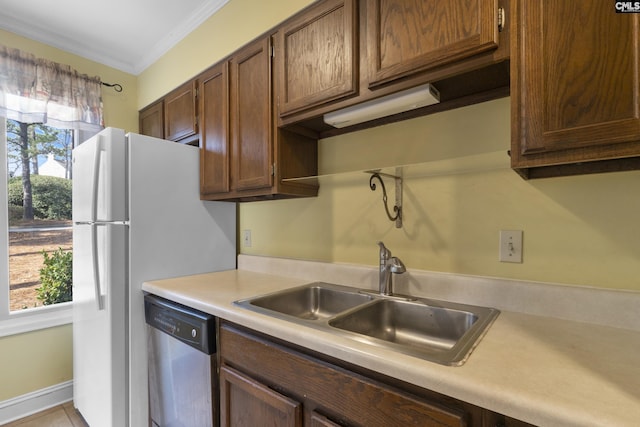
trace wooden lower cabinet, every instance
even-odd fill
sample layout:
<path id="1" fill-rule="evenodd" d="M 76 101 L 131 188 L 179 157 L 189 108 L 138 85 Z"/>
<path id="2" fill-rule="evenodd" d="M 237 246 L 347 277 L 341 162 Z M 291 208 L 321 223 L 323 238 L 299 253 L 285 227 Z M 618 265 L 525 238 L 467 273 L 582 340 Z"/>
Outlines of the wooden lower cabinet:
<path id="1" fill-rule="evenodd" d="M 332 422 L 331 420 L 324 416 L 314 411 L 311 415 L 311 419 L 310 426 L 313 427 L 339 427 L 339 424 Z"/>
<path id="2" fill-rule="evenodd" d="M 499 414 L 489 411 L 485 411 L 485 414 L 483 418 L 483 426 L 490 427 L 533 427 L 533 425 L 522 421 L 518 420 Z"/>
<path id="3" fill-rule="evenodd" d="M 274 391 L 236 370 L 227 366 L 223 366 L 220 371 L 220 403 L 223 410 L 221 414 L 221 426 L 238 427 L 252 427 L 261 425 L 278 426 L 288 426 L 293 427 L 302 426 L 302 404 Z"/>
<path id="4" fill-rule="evenodd" d="M 365 370 L 345 363 L 302 351 L 277 340 L 227 322 L 221 322 L 220 333 L 221 375 L 221 425 L 228 426 L 272 425 L 277 426 L 364 426 L 368 427 L 419 426 L 482 426 L 492 419 L 497 426 L 503 418 L 490 417 L 484 409 Z"/>

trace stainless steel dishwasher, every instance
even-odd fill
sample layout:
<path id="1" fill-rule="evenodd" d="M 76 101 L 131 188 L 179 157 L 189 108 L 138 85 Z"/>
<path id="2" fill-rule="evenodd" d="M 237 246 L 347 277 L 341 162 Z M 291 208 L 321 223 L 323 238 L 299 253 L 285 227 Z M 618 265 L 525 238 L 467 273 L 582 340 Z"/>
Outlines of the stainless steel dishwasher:
<path id="1" fill-rule="evenodd" d="M 149 381 L 149 394 L 151 427 L 205 427 L 217 425 L 218 411 L 216 345 L 216 317 L 153 295 L 145 295 L 145 314 L 148 335 Z"/>

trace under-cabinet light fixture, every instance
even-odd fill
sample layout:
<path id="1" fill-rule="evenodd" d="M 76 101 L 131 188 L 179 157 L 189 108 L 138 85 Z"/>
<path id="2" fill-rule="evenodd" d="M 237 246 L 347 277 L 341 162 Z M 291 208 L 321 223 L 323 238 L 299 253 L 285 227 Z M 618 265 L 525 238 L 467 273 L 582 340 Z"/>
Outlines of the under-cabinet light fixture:
<path id="1" fill-rule="evenodd" d="M 333 112 L 325 114 L 323 118 L 324 122 L 336 128 L 341 128 L 419 108 L 439 103 L 440 93 L 430 84 L 426 84 L 392 94 Z"/>

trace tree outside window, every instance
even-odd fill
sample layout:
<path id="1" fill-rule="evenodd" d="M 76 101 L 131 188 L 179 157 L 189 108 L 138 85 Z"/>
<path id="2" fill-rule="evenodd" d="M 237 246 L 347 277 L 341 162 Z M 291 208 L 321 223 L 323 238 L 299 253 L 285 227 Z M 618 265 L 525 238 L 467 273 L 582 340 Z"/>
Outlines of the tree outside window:
<path id="1" fill-rule="evenodd" d="M 71 151 L 73 147 L 73 130 L 55 128 L 37 123 L 27 123 L 8 120 L 6 125 L 8 187 L 10 310 L 13 311 L 58 303 L 71 300 L 71 257 L 72 242 L 71 219 Z"/>

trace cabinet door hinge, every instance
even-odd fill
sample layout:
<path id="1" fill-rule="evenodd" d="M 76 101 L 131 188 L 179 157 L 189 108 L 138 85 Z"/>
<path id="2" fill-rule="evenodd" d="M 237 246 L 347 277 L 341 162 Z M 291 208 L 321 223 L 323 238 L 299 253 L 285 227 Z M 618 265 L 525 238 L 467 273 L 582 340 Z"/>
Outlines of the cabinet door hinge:
<path id="1" fill-rule="evenodd" d="M 270 48 L 270 56 L 273 58 L 275 58 L 275 49 L 274 45 L 271 45 Z"/>
<path id="2" fill-rule="evenodd" d="M 504 27 L 506 23 L 506 19 L 505 12 L 504 8 L 500 7 L 498 10 L 498 28 L 499 32 L 503 31 Z"/>
<path id="3" fill-rule="evenodd" d="M 274 162 L 271 166 L 271 176 L 275 176 L 275 164 Z"/>

